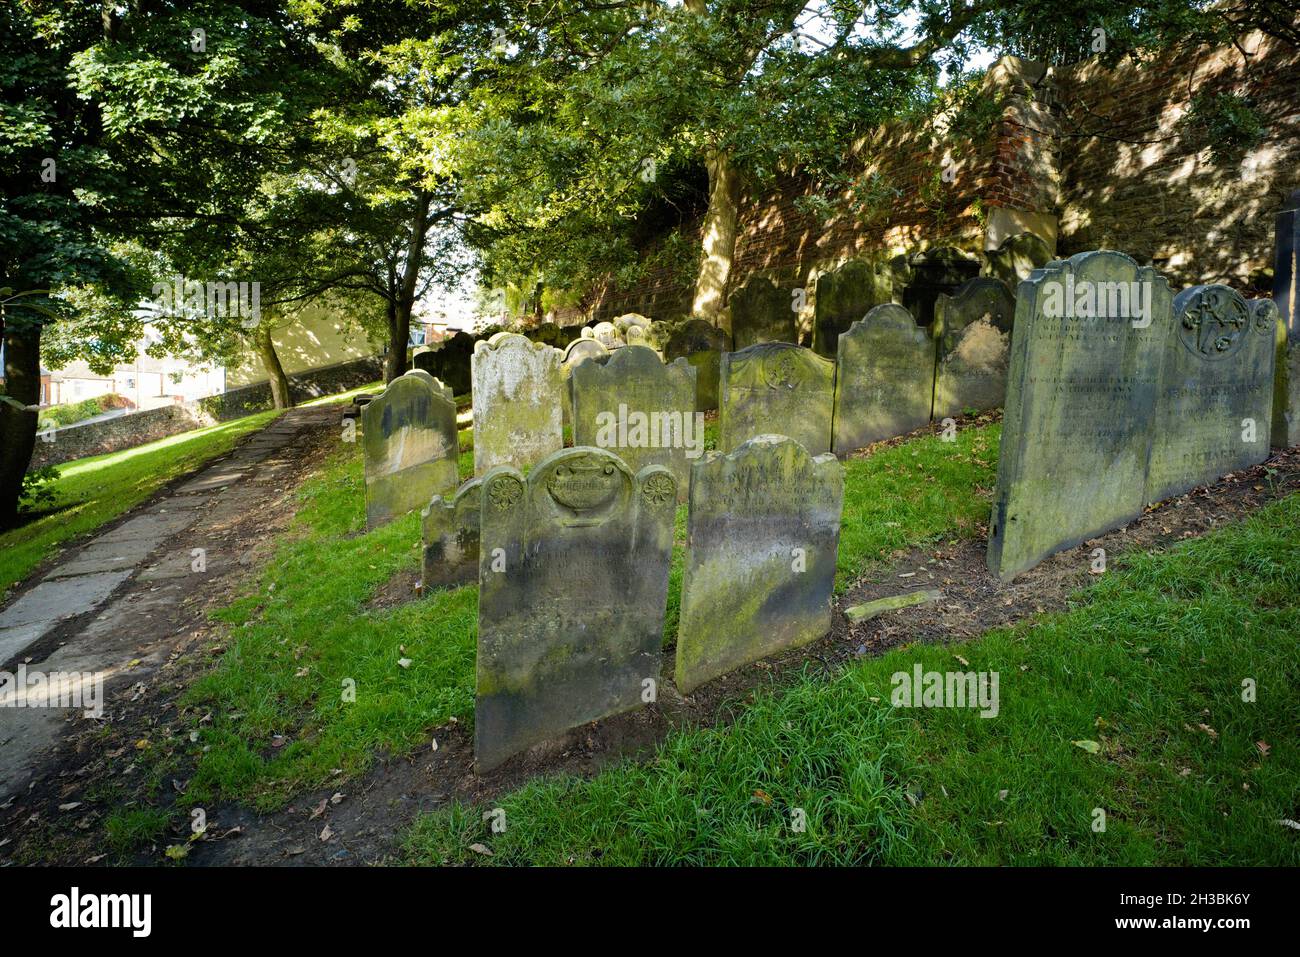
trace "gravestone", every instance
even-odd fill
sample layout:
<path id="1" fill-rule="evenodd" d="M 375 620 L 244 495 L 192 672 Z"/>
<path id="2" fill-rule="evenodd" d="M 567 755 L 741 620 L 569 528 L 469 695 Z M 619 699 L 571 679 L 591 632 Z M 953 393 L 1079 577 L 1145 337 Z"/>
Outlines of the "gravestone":
<path id="1" fill-rule="evenodd" d="M 732 341 L 727 332 L 702 319 L 690 319 L 675 329 L 664 347 L 665 358 L 670 362 L 683 357 L 697 371 L 696 392 L 696 411 L 710 411 L 718 408 L 720 363 L 723 352 L 731 351 Z"/>
<path id="2" fill-rule="evenodd" d="M 703 415 L 695 412 L 696 371 L 683 358 L 666 365 L 651 348 L 629 344 L 603 362 L 584 362 L 573 368 L 570 388 L 573 408 L 573 441 L 576 446 L 594 446 L 616 453 L 634 473 L 648 465 L 661 465 L 673 473 L 682 502 L 689 484 L 689 465 L 703 453 Z"/>
<path id="3" fill-rule="evenodd" d="M 907 310 L 894 302 L 876 306 L 839 337 L 835 389 L 833 451 L 842 455 L 883 439 L 899 436 L 929 423 L 934 384 L 934 344 L 927 330 L 920 328 Z"/>
<path id="4" fill-rule="evenodd" d="M 475 716 L 475 755 L 480 770 L 488 770 L 528 747 L 593 720 L 640 707 L 660 680 L 661 650 L 677 492 L 669 470 L 652 465 L 634 475 L 616 455 L 599 449 L 576 447 L 549 455 L 526 476 L 509 467 L 495 468 L 483 478 L 480 545 L 478 643 Z"/>
<path id="5" fill-rule="evenodd" d="M 676 664 L 676 686 L 683 693 L 745 664 L 818 639 L 831 629 L 831 607 L 843 497 L 844 469 L 832 454 L 813 455 L 787 436 L 765 435 L 753 438 L 729 454 L 711 452 L 693 466 Z"/>
<path id="6" fill-rule="evenodd" d="M 732 337 L 737 350 L 756 344 L 767 342 L 798 342 L 796 320 L 791 293 L 780 289 L 765 277 L 752 275 L 742 287 L 731 294 L 728 304 L 730 309 Z"/>
<path id="7" fill-rule="evenodd" d="M 1036 269 L 1044 266 L 1053 259 L 1051 247 L 1045 240 L 1029 231 L 1007 237 L 996 250 L 986 253 L 989 265 L 989 274 L 994 278 L 1002 280 L 1013 290 Z"/>
<path id="8" fill-rule="evenodd" d="M 477 343 L 472 359 L 473 381 L 475 475 L 482 475 L 490 468 L 505 464 L 521 467 L 532 464 L 563 446 L 561 352 L 542 343 L 533 343 L 521 335 L 505 333 Z"/>
<path id="9" fill-rule="evenodd" d="M 562 375 L 562 423 L 566 426 L 572 426 L 572 370 L 578 365 L 589 360 L 604 361 L 611 355 L 610 351 L 594 338 L 582 337 L 571 342 L 562 353 L 561 367 Z"/>
<path id="10" fill-rule="evenodd" d="M 625 343 L 617 328 L 612 322 L 604 321 L 596 324 L 592 328 L 592 338 L 601 343 L 607 349 L 611 351 L 622 347 Z"/>
<path id="11" fill-rule="evenodd" d="M 434 349 L 428 346 L 422 346 L 415 349 L 412 354 L 412 365 L 413 369 L 424 371 L 434 376 L 438 374 L 437 354 Z"/>
<path id="12" fill-rule="evenodd" d="M 850 260 L 835 270 L 819 276 L 815 286 L 813 348 L 819 355 L 832 358 L 837 355 L 839 335 L 864 316 L 873 307 L 891 300 L 893 285 L 892 272 L 887 264 L 857 260 Z"/>
<path id="13" fill-rule="evenodd" d="M 471 375 L 472 355 L 475 344 L 474 338 L 466 332 L 460 331 L 444 341 L 436 350 L 435 375 L 452 389 L 455 395 L 467 395 L 471 393 Z"/>
<path id="14" fill-rule="evenodd" d="M 450 387 L 445 385 L 439 380 L 424 369 L 412 369 L 406 375 L 415 376 L 428 384 L 436 393 L 444 398 L 448 401 L 454 401 L 454 394 Z"/>
<path id="15" fill-rule="evenodd" d="M 629 331 L 635 328 L 641 330 L 640 338 L 644 341 L 644 332 L 651 325 L 651 320 L 644 316 L 637 313 L 627 313 L 617 317 L 612 321 L 616 331 L 624 340 L 630 344 Z"/>
<path id="16" fill-rule="evenodd" d="M 1273 299 L 1279 312 L 1280 327 L 1277 333 L 1277 343 L 1274 411 L 1272 429 L 1272 445 L 1282 448 L 1300 445 L 1300 189 L 1291 195 L 1276 219 L 1276 239 Z"/>
<path id="17" fill-rule="evenodd" d="M 934 402 L 932 417 L 936 420 L 960 414 L 966 409 L 985 410 L 1002 406 L 1005 396 L 1006 374 L 1015 305 L 1014 298 L 1005 283 L 997 279 L 977 278 L 968 281 L 951 296 L 940 294 L 935 303 L 936 366 Z"/>
<path id="18" fill-rule="evenodd" d="M 831 446 L 836 364 L 815 354 L 811 350 L 787 343 L 762 343 L 737 352 L 724 353 L 720 365 L 719 450 L 729 453 L 756 435 L 779 434 L 791 436 L 813 454 L 828 452 Z"/>
<path id="19" fill-rule="evenodd" d="M 481 493 L 481 479 L 475 478 L 463 484 L 453 496 L 436 495 L 422 512 L 423 573 L 422 581 L 425 588 L 452 587 L 477 581 L 478 570 Z"/>
<path id="20" fill-rule="evenodd" d="M 374 528 L 428 502 L 433 495 L 453 490 L 458 482 L 457 462 L 458 448 L 455 405 L 440 382 L 430 382 L 426 373 L 412 372 L 394 379 L 381 394 L 370 401 L 361 409 L 367 528 Z"/>
<path id="21" fill-rule="evenodd" d="M 1010 357 L 998 472 L 987 557 L 989 569 L 1005 580 L 1054 553 L 1126 523 L 1141 514 L 1144 505 L 1152 420 L 1157 400 L 1161 368 L 1173 324 L 1171 294 L 1165 277 L 1120 253 L 1098 250 L 1051 263 L 1019 287 Z"/>
<path id="22" fill-rule="evenodd" d="M 1232 471 L 1262 462 L 1269 454 L 1276 324 L 1273 309 L 1252 312 L 1251 305 L 1236 291 L 1222 285 L 1198 285 L 1182 291 L 1173 299 L 1174 321 L 1164 360 L 1154 413 L 1146 502 L 1160 502 Z"/>
<path id="23" fill-rule="evenodd" d="M 898 258 L 896 274 L 904 277 L 900 302 L 912 314 L 919 325 L 929 328 L 933 325 L 935 303 L 939 294 L 953 294 L 962 284 L 978 275 L 981 263 L 959 250 L 951 247 L 940 247 Z"/>
<path id="24" fill-rule="evenodd" d="M 525 333 L 526 337 L 535 342 L 541 342 L 559 348 L 563 348 L 561 329 L 555 322 L 545 321 L 530 329 Z"/>
<path id="25" fill-rule="evenodd" d="M 645 329 L 645 344 L 653 348 L 662 355 L 666 357 L 666 347 L 676 328 L 674 324 L 659 320 L 654 320 Z"/>

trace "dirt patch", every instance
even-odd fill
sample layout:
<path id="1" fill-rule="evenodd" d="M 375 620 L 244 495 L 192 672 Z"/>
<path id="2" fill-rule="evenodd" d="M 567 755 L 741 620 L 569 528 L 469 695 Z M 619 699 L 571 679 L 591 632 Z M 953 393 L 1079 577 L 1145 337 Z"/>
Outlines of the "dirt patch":
<path id="1" fill-rule="evenodd" d="M 1089 582 L 1092 550 L 1101 546 L 1110 556 L 1129 549 L 1158 549 L 1238 520 L 1264 504 L 1300 490 L 1300 450 L 1288 450 L 1260 466 L 1237 473 L 1154 508 L 1129 525 L 1057 555 L 1004 585 L 985 569 L 985 528 L 976 540 L 942 541 L 898 553 L 852 586 L 837 604 L 831 633 L 815 643 L 735 671 L 683 697 L 664 681 L 657 704 L 579 728 L 514 758 L 489 774 L 477 775 L 473 768 L 472 735 L 458 722 L 430 729 L 428 744 L 407 755 L 379 755 L 366 775 L 303 794 L 282 810 L 262 815 L 235 803 L 208 809 L 208 837 L 191 845 L 188 863 L 211 865 L 343 865 L 391 863 L 399 856 L 398 839 L 415 816 L 456 802 L 486 806 L 495 798 L 542 774 L 592 775 L 620 760 L 646 758 L 675 727 L 731 723 L 756 691 L 788 685 L 812 665 L 829 677 L 852 661 L 909 643 L 971 639 L 993 628 L 1066 608 L 1069 596 Z M 93 820 L 88 825 L 56 810 L 98 775 L 109 772 L 102 735 L 81 733 L 66 740 L 43 783 L 16 806 L 0 810 L 0 839 L 29 835 L 40 840 L 39 856 L 28 850 L 22 857 L 46 863 L 82 863 L 104 853 Z M 174 656 L 194 660 L 152 684 L 123 714 L 114 714 L 114 739 L 121 748 L 137 734 L 163 734 L 181 721 L 174 704 L 181 690 L 206 667 L 204 646 L 215 640 L 200 629 L 177 644 Z M 923 588 L 941 589 L 941 600 L 855 624 L 844 617 L 844 607 Z M 371 607 L 389 607 L 410 598 L 417 575 L 407 572 L 392 579 L 372 601 Z M 157 863 L 161 846 L 139 854 L 138 862 Z M 184 841 L 187 831 L 160 838 L 159 846 Z M 306 454 L 297 480 L 309 473 L 317 460 Z M 673 674 L 673 655 L 665 655 L 664 675 Z"/>

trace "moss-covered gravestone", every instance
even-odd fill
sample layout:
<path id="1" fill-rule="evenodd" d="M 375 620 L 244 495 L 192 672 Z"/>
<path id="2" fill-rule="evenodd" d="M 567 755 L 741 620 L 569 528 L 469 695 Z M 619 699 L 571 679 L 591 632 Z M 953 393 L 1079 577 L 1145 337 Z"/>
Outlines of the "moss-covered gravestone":
<path id="1" fill-rule="evenodd" d="M 754 275 L 729 297 L 732 337 L 738 350 L 763 342 L 782 342 L 797 343 L 796 316 L 791 293 L 780 289 L 765 277 Z"/>
<path id="2" fill-rule="evenodd" d="M 1300 445 L 1300 190 L 1293 192 L 1276 218 L 1276 236 L 1273 299 L 1279 314 L 1275 368 L 1275 394 L 1273 407 L 1272 444 L 1280 449 Z"/>
<path id="3" fill-rule="evenodd" d="M 1086 252 L 1036 271 L 1019 289 L 1009 370 L 997 481 L 987 557 L 990 570 L 1006 580 L 1052 554 L 1127 522 L 1143 512 L 1147 467 L 1163 362 L 1173 323 L 1171 292 L 1164 277 L 1118 252 Z"/>
<path id="4" fill-rule="evenodd" d="M 719 449 L 724 452 L 735 450 L 748 439 L 764 434 L 782 434 L 797 439 L 812 455 L 830 451 L 836 368 L 835 363 L 814 354 L 811 350 L 787 343 L 764 343 L 723 355 L 720 368 Z"/>
<path id="5" fill-rule="evenodd" d="M 583 362 L 572 370 L 573 436 L 574 445 L 599 447 L 618 454 L 633 472 L 653 463 L 670 469 L 678 485 L 680 499 L 684 501 L 689 482 L 689 463 L 703 453 L 703 415 L 695 412 L 696 371 L 683 358 L 666 365 L 651 348 L 628 344 L 603 362 Z"/>
<path id="6" fill-rule="evenodd" d="M 1288 338 L 1287 329 L 1280 320 L 1276 323 L 1275 346 L 1275 373 L 1271 443 L 1274 447 L 1283 448 L 1300 445 L 1300 339 L 1292 340 Z M 1253 308 L 1266 311 L 1272 300 L 1258 300 Z M 1272 309 L 1275 314 L 1278 308 L 1273 303 Z"/>
<path id="7" fill-rule="evenodd" d="M 834 452 L 842 455 L 879 440 L 904 434 L 929 423 L 934 379 L 934 344 L 927 330 L 918 326 L 910 313 L 899 304 L 887 303 L 875 307 L 838 337 L 838 359 L 835 385 Z"/>
<path id="8" fill-rule="evenodd" d="M 436 495 L 422 512 L 423 570 L 422 581 L 426 589 L 459 585 L 477 581 L 478 568 L 481 479 L 475 478 L 462 485 L 453 496 Z"/>
<path id="9" fill-rule="evenodd" d="M 813 348 L 819 355 L 832 358 L 837 355 L 839 335 L 864 316 L 873 307 L 890 301 L 893 287 L 892 272 L 888 264 L 852 259 L 835 270 L 822 274 L 816 281 L 814 308 Z"/>
<path id="10" fill-rule="evenodd" d="M 671 472 L 651 465 L 634 475 L 616 455 L 598 449 L 577 447 L 557 452 L 536 465 L 527 477 L 508 467 L 494 469 L 483 478 L 479 578 L 480 584 L 474 751 L 480 770 L 492 769 L 511 755 L 587 722 L 636 708 L 654 698 L 660 678 L 662 637 L 677 493 Z"/>
<path id="11" fill-rule="evenodd" d="M 610 351 L 620 348 L 625 345 L 625 341 L 616 326 L 612 322 L 604 321 L 595 324 L 592 328 L 592 337 Z"/>
<path id="12" fill-rule="evenodd" d="M 682 357 L 697 370 L 696 391 L 696 411 L 710 411 L 718 408 L 719 396 L 719 380 L 721 356 L 732 349 L 732 339 L 726 331 L 702 319 L 690 319 L 673 330 L 664 347 L 664 357 L 670 362 Z"/>
<path id="13" fill-rule="evenodd" d="M 1051 248 L 1046 241 L 1032 233 L 1024 232 L 1006 238 L 997 249 L 986 254 L 991 275 L 1005 282 L 1013 289 L 1022 281 L 1028 278 L 1035 269 L 1043 267 L 1053 259 Z"/>
<path id="14" fill-rule="evenodd" d="M 711 452 L 693 466 L 687 543 L 676 659 L 676 685 L 683 694 L 742 665 L 817 639 L 829 631 L 843 497 L 844 468 L 832 454 L 812 455 L 797 442 L 785 436 L 763 435 L 752 439 L 730 454 Z"/>
<path id="15" fill-rule="evenodd" d="M 562 353 L 561 367 L 562 379 L 562 424 L 568 426 L 572 426 L 572 375 L 574 368 L 583 363 L 592 360 L 603 362 L 611 355 L 610 351 L 594 338 L 580 337 L 569 344 Z"/>
<path id="16" fill-rule="evenodd" d="M 489 341 L 478 341 L 472 360 L 475 475 L 481 475 L 491 468 L 505 464 L 521 467 L 532 464 L 563 446 L 561 352 L 542 343 L 533 343 L 523 336 L 510 333 L 497 333 Z"/>
<path id="17" fill-rule="evenodd" d="M 937 344 L 933 419 L 961 414 L 966 409 L 983 410 L 1001 407 L 1005 397 L 1006 375 L 1015 305 L 1014 298 L 1006 284 L 999 280 L 979 277 L 969 280 L 951 296 L 940 293 L 936 300 L 933 333 Z"/>
<path id="18" fill-rule="evenodd" d="M 1233 470 L 1257 464 L 1268 457 L 1276 325 L 1274 309 L 1265 309 L 1253 314 L 1251 306 L 1238 292 L 1222 285 L 1202 285 L 1183 290 L 1173 299 L 1174 321 L 1166 351 L 1154 415 L 1146 502 L 1155 503 L 1216 479 Z"/>
<path id="19" fill-rule="evenodd" d="M 455 405 L 447 388 L 419 370 L 394 379 L 383 392 L 365 405 L 361 411 L 367 526 L 371 529 L 424 505 L 434 495 L 454 489 L 458 481 L 457 466 L 458 448 Z"/>

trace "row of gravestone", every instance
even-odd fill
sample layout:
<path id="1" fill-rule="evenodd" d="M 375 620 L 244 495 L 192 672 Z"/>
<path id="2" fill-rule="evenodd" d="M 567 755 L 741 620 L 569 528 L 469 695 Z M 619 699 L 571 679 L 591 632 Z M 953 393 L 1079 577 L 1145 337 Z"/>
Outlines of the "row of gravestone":
<path id="1" fill-rule="evenodd" d="M 1016 313 L 987 560 L 991 571 L 1006 580 L 1054 553 L 1132 521 L 1148 506 L 1266 459 L 1269 455 L 1277 359 L 1287 355 L 1286 333 L 1272 299 L 1247 300 L 1226 285 L 1195 286 L 1173 295 L 1164 276 L 1120 253 L 1099 250 L 1048 264 L 1022 283 Z"/>
<path id="2" fill-rule="evenodd" d="M 479 588 L 474 755 L 484 771 L 526 748 L 588 722 L 637 708 L 656 700 L 661 673 L 663 635 L 679 482 L 669 469 L 652 464 L 635 471 L 619 456 L 602 448 L 576 447 L 552 453 L 525 473 L 504 465 L 464 484 L 453 496 L 436 496 L 422 514 L 425 587 L 477 581 Z M 817 639 L 829 630 L 843 495 L 843 467 L 833 455 L 814 456 L 785 435 L 756 436 L 729 455 L 711 451 L 692 464 L 687 542 L 676 645 L 675 684 L 682 694 L 743 665 Z"/>

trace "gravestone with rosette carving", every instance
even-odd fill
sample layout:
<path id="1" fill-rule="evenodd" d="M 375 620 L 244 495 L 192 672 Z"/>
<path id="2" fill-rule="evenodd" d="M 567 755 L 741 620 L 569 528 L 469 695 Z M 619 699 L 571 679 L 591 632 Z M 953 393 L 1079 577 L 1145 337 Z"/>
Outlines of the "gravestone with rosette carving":
<path id="1" fill-rule="evenodd" d="M 1262 462 L 1268 456 L 1274 365 L 1275 307 L 1253 313 L 1250 303 L 1234 290 L 1222 285 L 1202 285 L 1183 290 L 1174 299 L 1174 325 L 1166 352 L 1155 409 L 1146 501 L 1158 502 L 1214 480 L 1227 473 Z"/>
<path id="2" fill-rule="evenodd" d="M 484 476 L 480 530 L 479 611 L 474 750 L 479 769 L 490 770 L 512 755 L 590 721 L 640 707 L 657 697 L 661 666 L 661 648 L 677 491 L 671 471 L 650 465 L 634 475 L 616 455 L 599 449 L 578 447 L 557 452 L 536 465 L 527 477 L 509 466 L 494 469 Z"/>
<path id="3" fill-rule="evenodd" d="M 533 343 L 522 335 L 499 332 L 486 341 L 479 340 L 473 355 L 473 412 L 475 475 L 481 475 L 497 465 L 507 464 L 520 467 L 532 464 L 563 446 L 561 352 L 543 343 Z"/>
<path id="4" fill-rule="evenodd" d="M 968 281 L 951 296 L 941 293 L 936 298 L 934 332 L 937 348 L 932 418 L 939 420 L 947 416 L 956 416 L 968 408 L 979 411 L 1001 407 L 1005 399 L 1006 375 L 1015 305 L 1014 298 L 1006 284 L 996 279 L 978 277 Z"/>
<path id="5" fill-rule="evenodd" d="M 721 385 L 719 449 L 724 452 L 732 451 L 749 439 L 761 434 L 784 434 L 793 438 L 812 454 L 830 451 L 836 368 L 835 363 L 819 356 L 808 349 L 787 343 L 764 343 L 723 355 L 720 370 Z"/>
<path id="6" fill-rule="evenodd" d="M 686 556 L 676 659 L 676 685 L 683 694 L 746 663 L 813 641 L 829 631 L 843 497 L 843 467 L 833 454 L 811 455 L 797 442 L 785 436 L 765 435 L 751 439 L 730 454 L 709 453 L 693 466 Z"/>
<path id="7" fill-rule="evenodd" d="M 617 453 L 634 473 L 649 464 L 663 465 L 673 473 L 683 502 L 689 482 L 689 463 L 703 450 L 702 415 L 698 424 L 695 417 L 695 391 L 696 371 L 682 358 L 666 365 L 650 347 L 629 344 L 603 362 L 583 362 L 572 371 L 573 439 L 575 445 L 600 447 Z"/>
<path id="8" fill-rule="evenodd" d="M 929 423 L 934 381 L 934 343 L 928 331 L 918 326 L 910 313 L 899 304 L 888 303 L 876 306 L 838 338 L 839 351 L 835 383 L 834 452 L 842 455 L 880 440 L 904 434 Z"/>
<path id="9" fill-rule="evenodd" d="M 428 502 L 432 495 L 453 490 L 458 482 L 456 409 L 448 388 L 422 371 L 414 371 L 394 379 L 381 394 L 365 404 L 361 411 L 367 527 L 374 528 Z"/>
<path id="10" fill-rule="evenodd" d="M 1130 521 L 1143 512 L 1153 422 L 1159 395 L 1161 368 L 1173 329 L 1172 297 L 1165 277 L 1120 253 L 1097 250 L 1048 264 L 1019 286 L 987 561 L 991 571 L 1006 580 L 1051 555 Z"/>
<path id="11" fill-rule="evenodd" d="M 426 589 L 467 584 L 477 580 L 478 569 L 481 480 L 476 478 L 464 483 L 453 496 L 436 495 L 422 512 L 423 571 L 422 582 Z"/>

